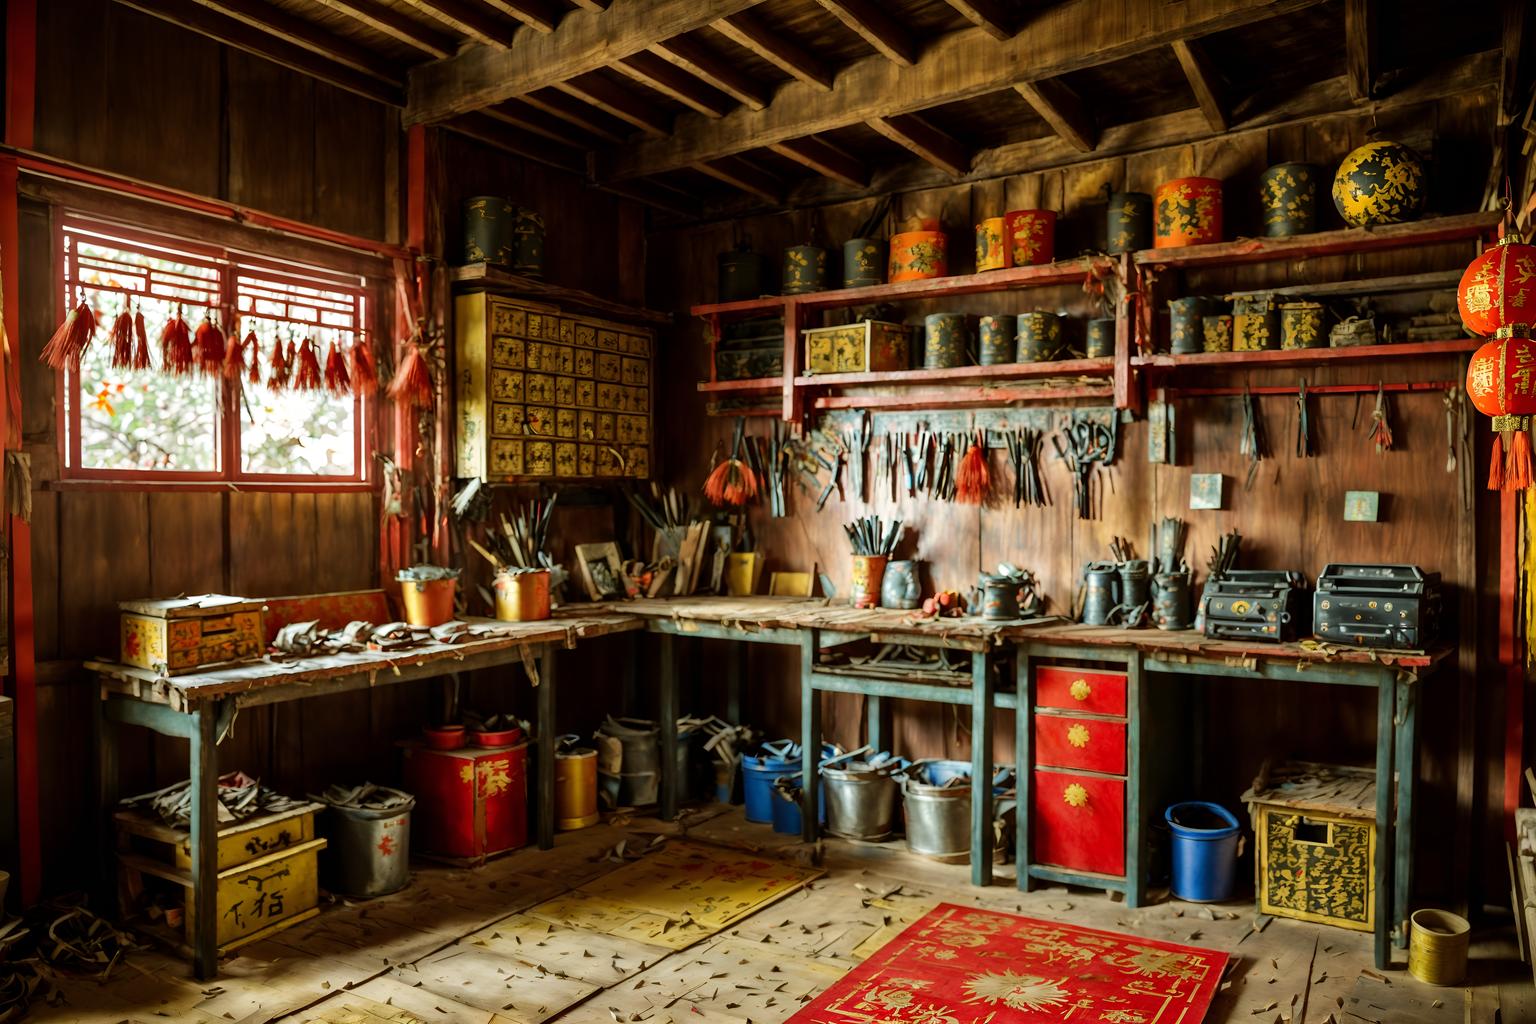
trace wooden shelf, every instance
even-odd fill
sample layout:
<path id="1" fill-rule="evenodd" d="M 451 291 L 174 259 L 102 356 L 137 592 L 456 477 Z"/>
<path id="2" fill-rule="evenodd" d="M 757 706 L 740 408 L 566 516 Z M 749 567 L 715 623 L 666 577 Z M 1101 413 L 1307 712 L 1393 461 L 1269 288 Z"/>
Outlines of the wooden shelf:
<path id="1" fill-rule="evenodd" d="M 1101 358 L 969 366 L 946 369 L 917 369 L 896 371 L 806 375 L 796 378 L 793 383 L 796 388 L 835 387 L 854 385 L 967 383 L 1081 376 L 1108 377 L 1113 371 L 1113 358 Z"/>
<path id="2" fill-rule="evenodd" d="M 1503 215 L 1495 210 L 1365 228 L 1355 228 L 1278 238 L 1254 238 L 1184 247 L 1141 250 L 1133 255 L 1138 265 L 1174 267 L 1226 266 L 1333 255 L 1350 254 L 1490 237 Z"/>
<path id="3" fill-rule="evenodd" d="M 1132 357 L 1132 366 L 1161 370 L 1175 370 L 1181 368 L 1244 368 L 1259 369 L 1330 365 L 1466 354 L 1477 350 L 1487 339 L 1462 338 L 1453 340 L 1335 348 L 1199 353 L 1184 355 L 1159 354 Z"/>
<path id="4" fill-rule="evenodd" d="M 827 394 L 815 396 L 809 404 L 817 410 L 844 409 L 892 410 L 901 409 L 953 409 L 1002 406 L 1025 402 L 1113 398 L 1112 384 L 1043 383 L 1032 386 L 1003 387 L 984 385 L 965 388 L 961 387 L 916 389 L 895 394 Z"/>
<path id="5" fill-rule="evenodd" d="M 632 323 L 671 324 L 671 314 L 615 302 L 585 291 L 556 285 L 539 279 L 517 274 L 487 263 L 474 263 L 450 269 L 450 279 L 455 285 L 478 287 L 504 295 L 543 300 L 567 309 L 576 309 Z"/>
<path id="6" fill-rule="evenodd" d="M 780 392 L 783 387 L 783 377 L 776 377 L 726 381 L 702 382 L 697 383 L 697 390 L 702 393 L 761 392 Z"/>

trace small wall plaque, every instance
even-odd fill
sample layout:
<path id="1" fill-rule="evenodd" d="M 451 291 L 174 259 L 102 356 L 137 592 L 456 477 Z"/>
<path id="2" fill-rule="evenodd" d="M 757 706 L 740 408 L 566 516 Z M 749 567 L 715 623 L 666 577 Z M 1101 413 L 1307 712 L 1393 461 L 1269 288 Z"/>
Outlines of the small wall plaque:
<path id="1" fill-rule="evenodd" d="M 1345 493 L 1344 508 L 1344 520 L 1352 522 L 1379 522 L 1380 493 L 1375 491 L 1349 491 Z"/>
<path id="2" fill-rule="evenodd" d="M 1191 510 L 1220 510 L 1223 506 L 1224 474 L 1192 474 L 1190 480 L 1190 501 L 1189 506 Z"/>

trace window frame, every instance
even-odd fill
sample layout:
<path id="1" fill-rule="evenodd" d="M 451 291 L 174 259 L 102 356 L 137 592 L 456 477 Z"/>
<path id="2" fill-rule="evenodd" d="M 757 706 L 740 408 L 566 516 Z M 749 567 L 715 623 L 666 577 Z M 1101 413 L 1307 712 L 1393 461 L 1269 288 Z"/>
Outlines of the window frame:
<path id="1" fill-rule="evenodd" d="M 242 466 L 240 385 L 222 377 L 218 380 L 214 430 L 217 468 L 211 471 L 95 468 L 82 465 L 82 383 L 78 369 L 67 368 L 55 371 L 59 397 L 56 406 L 59 484 L 87 489 L 266 490 L 289 492 L 373 491 L 378 478 L 371 454 L 376 448 L 379 396 L 353 395 L 353 473 L 349 475 L 247 472 Z M 299 278 L 307 285 L 348 293 L 353 297 L 358 335 L 376 335 L 369 320 L 375 318 L 378 290 L 364 278 L 258 252 L 205 243 L 77 213 L 63 212 L 54 220 L 54 281 L 60 322 L 73 306 L 71 275 L 73 254 L 65 248 L 65 234 L 91 234 L 129 249 L 162 250 L 214 266 L 218 273 L 218 305 L 223 321 L 241 333 L 250 319 L 305 323 L 237 309 L 240 276 Z M 94 345 L 105 344 L 109 323 L 99 323 Z M 195 329 L 198 318 L 188 315 L 189 324 Z"/>

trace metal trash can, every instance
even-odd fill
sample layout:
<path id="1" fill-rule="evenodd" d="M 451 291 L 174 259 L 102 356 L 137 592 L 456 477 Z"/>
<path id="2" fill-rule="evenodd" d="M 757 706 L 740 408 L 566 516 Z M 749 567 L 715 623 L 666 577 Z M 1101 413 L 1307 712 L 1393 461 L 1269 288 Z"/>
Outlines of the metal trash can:
<path id="1" fill-rule="evenodd" d="M 608 716 L 593 737 L 598 743 L 600 787 L 600 795 L 610 807 L 641 807 L 657 803 L 659 787 L 659 727 L 652 721 Z"/>
<path id="2" fill-rule="evenodd" d="M 314 798 L 327 806 L 320 823 L 329 845 L 320 855 L 321 883 L 329 892 L 349 897 L 370 898 L 397 892 L 409 883 L 410 814 L 416 802 L 412 795 L 386 787 L 365 784 L 357 787 L 333 786 Z"/>

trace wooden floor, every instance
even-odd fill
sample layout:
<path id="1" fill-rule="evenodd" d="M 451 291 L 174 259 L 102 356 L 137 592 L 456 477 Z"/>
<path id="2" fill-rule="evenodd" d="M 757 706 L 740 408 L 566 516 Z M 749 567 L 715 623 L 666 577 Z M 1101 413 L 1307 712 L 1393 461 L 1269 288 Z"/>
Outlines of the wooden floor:
<path id="1" fill-rule="evenodd" d="M 663 836 L 681 835 L 809 863 L 816 851 L 742 819 L 740 808 L 695 811 L 678 826 L 647 819 L 612 822 L 560 837 L 553 851 L 524 850 L 473 870 L 418 865 L 412 884 L 400 894 L 364 903 L 337 903 L 312 920 L 240 951 L 215 983 L 195 983 L 183 963 L 149 950 L 134 955 L 106 982 L 66 979 L 59 1005 L 34 1007 L 32 1020 L 151 1024 L 170 1019 L 197 1024 L 422 1021 L 432 1024 L 538 1024 L 545 1020 L 607 1024 L 772 1024 L 784 1020 L 902 925 L 939 901 L 969 904 L 1231 951 L 1235 958 L 1208 1020 L 1306 1023 L 1536 1021 L 1529 968 L 1499 956 L 1513 947 L 1479 942 L 1467 989 L 1430 989 L 1398 969 L 1380 975 L 1371 970 L 1371 935 L 1274 918 L 1257 932 L 1251 902 L 1208 907 L 1169 901 L 1132 911 L 1100 892 L 1056 888 L 1021 895 L 999 868 L 998 884 L 984 891 L 968 886 L 966 866 L 937 864 L 907 854 L 902 844 L 823 843 L 818 880 L 689 948 L 678 952 L 648 942 L 550 925 L 522 911 L 610 871 Z"/>

